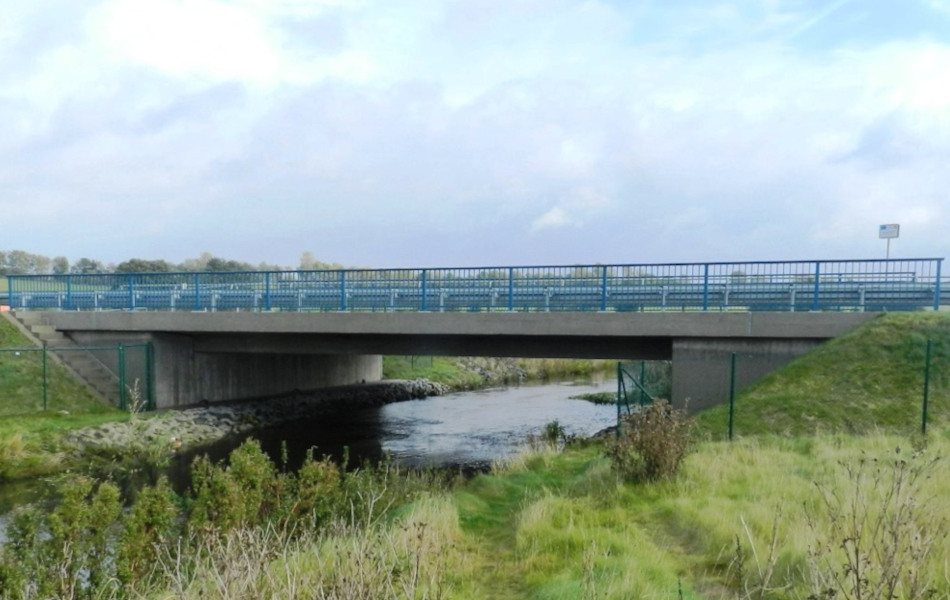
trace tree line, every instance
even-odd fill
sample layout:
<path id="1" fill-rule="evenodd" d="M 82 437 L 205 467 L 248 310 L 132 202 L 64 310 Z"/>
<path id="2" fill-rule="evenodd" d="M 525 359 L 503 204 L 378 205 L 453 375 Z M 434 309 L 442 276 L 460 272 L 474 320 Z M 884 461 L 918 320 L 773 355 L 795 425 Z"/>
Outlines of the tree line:
<path id="1" fill-rule="evenodd" d="M 0 275 L 21 275 L 122 273 L 256 271 L 268 271 L 291 270 L 292 267 L 262 262 L 256 265 L 246 262 L 218 257 L 206 252 L 195 258 L 187 259 L 180 263 L 174 263 L 161 259 L 150 259 L 132 258 L 117 264 L 84 257 L 72 262 L 65 256 L 50 257 L 19 250 L 0 251 Z M 343 265 L 336 263 L 328 263 L 317 260 L 311 252 L 303 252 L 297 270 L 327 270 L 344 269 Z"/>

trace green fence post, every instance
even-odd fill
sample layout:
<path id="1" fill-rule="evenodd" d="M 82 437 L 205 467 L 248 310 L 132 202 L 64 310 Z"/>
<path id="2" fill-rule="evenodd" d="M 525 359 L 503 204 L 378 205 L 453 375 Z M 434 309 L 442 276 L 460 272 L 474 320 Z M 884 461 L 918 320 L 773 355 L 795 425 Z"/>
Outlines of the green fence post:
<path id="1" fill-rule="evenodd" d="M 645 377 L 646 373 L 645 361 L 641 361 L 640 378 L 640 405 L 642 409 L 645 403 L 645 393 L 646 381 Z"/>
<path id="2" fill-rule="evenodd" d="M 156 405 L 154 395 L 154 374 L 153 367 L 154 353 L 152 343 L 148 342 L 145 347 L 145 375 L 146 395 L 148 410 L 153 411 L 156 409 Z"/>
<path id="3" fill-rule="evenodd" d="M 737 357 L 736 353 L 731 354 L 730 376 L 729 405 L 728 437 L 730 441 L 733 439 L 734 417 L 735 391 L 736 358 Z"/>
<path id="4" fill-rule="evenodd" d="M 48 367 L 47 346 L 44 340 L 42 350 L 42 359 L 43 381 L 43 406 L 44 412 L 48 407 Z"/>
<path id="5" fill-rule="evenodd" d="M 127 410 L 127 404 L 125 382 L 125 347 L 120 343 L 117 348 L 119 389 L 119 406 L 120 410 Z"/>
<path id="6" fill-rule="evenodd" d="M 922 434 L 926 435 L 927 431 L 928 410 L 929 392 L 930 372 L 932 345 L 932 340 L 928 339 L 926 350 L 924 382 L 923 397 L 922 422 Z"/>
<path id="7" fill-rule="evenodd" d="M 616 401 L 617 409 L 617 426 L 615 432 L 615 437 L 619 438 L 620 433 L 621 415 L 622 378 L 622 369 L 621 362 L 617 361 L 617 397 Z"/>

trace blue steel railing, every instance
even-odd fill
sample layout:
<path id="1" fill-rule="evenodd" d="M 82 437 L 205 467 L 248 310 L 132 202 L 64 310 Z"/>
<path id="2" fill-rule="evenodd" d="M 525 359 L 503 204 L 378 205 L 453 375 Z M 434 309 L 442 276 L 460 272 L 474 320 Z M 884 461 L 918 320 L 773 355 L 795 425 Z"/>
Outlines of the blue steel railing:
<path id="1" fill-rule="evenodd" d="M 357 270 L 92 274 L 8 276 L 8 300 L 13 309 L 94 310 L 276 311 L 728 311 L 908 310 L 935 309 L 950 302 L 950 290 L 942 279 L 942 258 L 921 259 L 703 263 Z"/>

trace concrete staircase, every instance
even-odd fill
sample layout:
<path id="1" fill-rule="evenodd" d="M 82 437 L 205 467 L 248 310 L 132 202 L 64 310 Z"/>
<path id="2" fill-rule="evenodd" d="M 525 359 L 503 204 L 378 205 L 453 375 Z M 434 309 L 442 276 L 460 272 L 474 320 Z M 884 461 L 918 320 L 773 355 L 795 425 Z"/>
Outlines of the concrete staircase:
<path id="1" fill-rule="evenodd" d="M 29 337 L 38 345 L 44 345 L 52 351 L 48 354 L 70 371 L 94 393 L 105 401 L 117 406 L 119 402 L 118 377 L 98 360 L 92 353 L 82 350 L 78 344 L 48 324 L 42 312 L 38 311 L 14 311 L 11 315 L 21 331 Z M 54 349 L 66 350 L 54 353 Z"/>

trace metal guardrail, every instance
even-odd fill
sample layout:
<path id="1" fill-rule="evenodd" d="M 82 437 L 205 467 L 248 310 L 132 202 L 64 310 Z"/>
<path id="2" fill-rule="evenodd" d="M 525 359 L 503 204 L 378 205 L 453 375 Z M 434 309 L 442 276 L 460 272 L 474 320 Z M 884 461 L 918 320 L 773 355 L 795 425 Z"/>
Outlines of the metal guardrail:
<path id="1" fill-rule="evenodd" d="M 601 265 L 303 271 L 219 272 L 8 276 L 9 305 L 15 309 L 92 310 L 281 311 L 731 311 L 901 310 L 936 309 L 950 302 L 950 290 L 941 277 L 942 258 L 921 259 Z"/>

